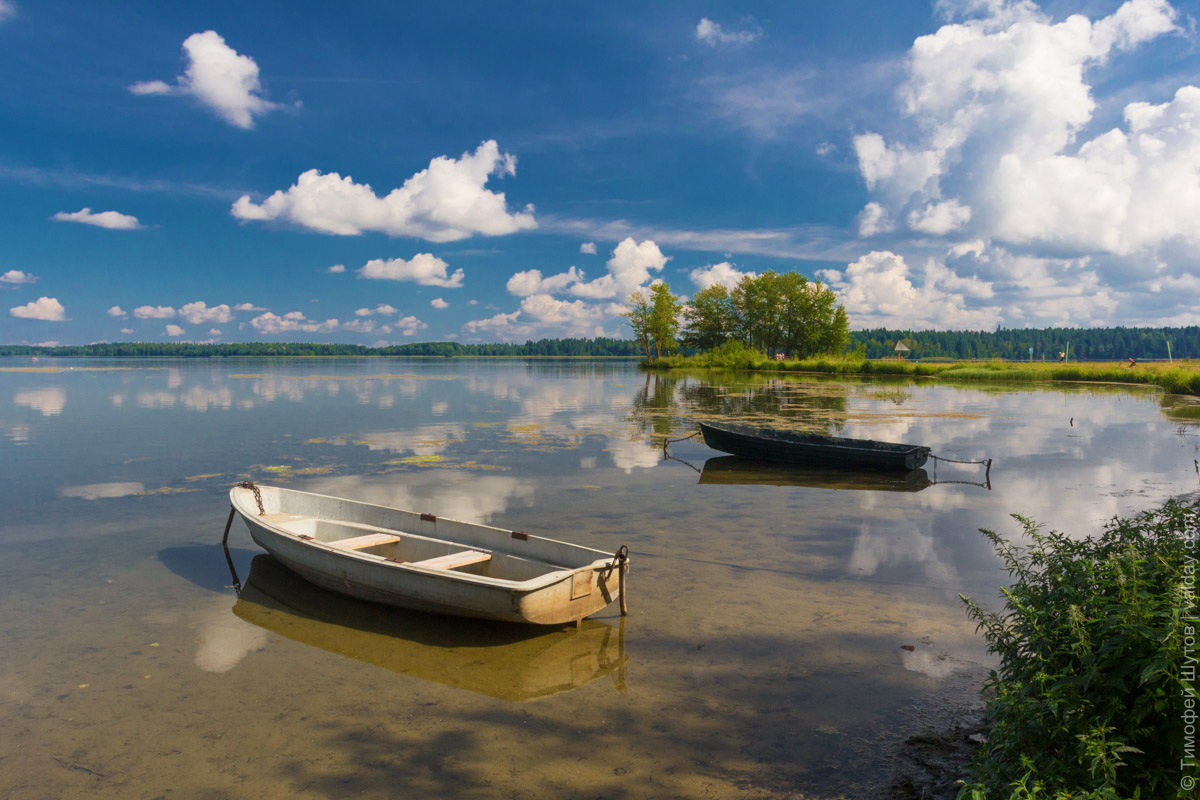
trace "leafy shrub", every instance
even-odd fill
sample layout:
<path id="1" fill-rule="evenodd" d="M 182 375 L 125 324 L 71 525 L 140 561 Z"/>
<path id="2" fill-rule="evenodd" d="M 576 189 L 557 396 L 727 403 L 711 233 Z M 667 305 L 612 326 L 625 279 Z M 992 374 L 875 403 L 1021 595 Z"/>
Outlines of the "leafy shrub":
<path id="1" fill-rule="evenodd" d="M 1114 519 L 1099 537 L 1077 541 L 1057 532 L 1043 533 L 1033 521 L 1017 516 L 1031 544 L 1022 546 L 983 530 L 1017 582 L 1002 591 L 1006 604 L 1003 613 L 988 612 L 968 598 L 962 598 L 1001 664 L 986 683 L 988 714 L 994 726 L 975 759 L 973 782 L 962 790 L 959 798 L 1047 798 L 1144 799 L 1178 797 L 1184 742 L 1184 701 L 1192 682 L 1184 680 L 1184 617 L 1194 600 L 1189 544 L 1183 532 L 1195 535 L 1200 525 L 1200 502 L 1187 506 L 1172 502 L 1128 520 Z"/>
<path id="2" fill-rule="evenodd" d="M 749 369 L 760 368 L 766 364 L 769 360 L 765 353 L 737 341 L 731 340 L 696 357 L 699 365 L 708 367 L 732 369 Z"/>

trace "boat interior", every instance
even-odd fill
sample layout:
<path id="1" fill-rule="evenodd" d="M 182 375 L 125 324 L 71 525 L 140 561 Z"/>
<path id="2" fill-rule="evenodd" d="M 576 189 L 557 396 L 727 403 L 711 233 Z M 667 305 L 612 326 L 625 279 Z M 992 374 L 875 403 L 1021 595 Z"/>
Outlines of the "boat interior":
<path id="1" fill-rule="evenodd" d="M 427 568 L 449 570 L 503 580 L 524 581 L 554 572 L 574 569 L 569 566 L 523 557 L 474 545 L 469 546 L 445 540 L 359 523 L 317 518 L 304 515 L 280 513 L 259 517 L 262 521 L 299 537 L 313 540 L 341 549 L 376 556 L 389 561 Z"/>

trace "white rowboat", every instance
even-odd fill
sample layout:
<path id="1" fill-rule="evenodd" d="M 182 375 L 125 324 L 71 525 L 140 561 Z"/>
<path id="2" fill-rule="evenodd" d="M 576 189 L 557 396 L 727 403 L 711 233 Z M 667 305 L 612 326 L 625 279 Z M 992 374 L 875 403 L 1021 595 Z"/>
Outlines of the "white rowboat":
<path id="1" fill-rule="evenodd" d="M 628 561 L 623 547 L 618 557 L 590 548 L 484 525 L 287 489 L 246 483 L 230 489 L 232 509 L 244 519 L 255 542 L 294 572 L 314 584 L 342 594 L 377 603 L 450 615 L 550 625 L 578 622 L 620 598 Z"/>

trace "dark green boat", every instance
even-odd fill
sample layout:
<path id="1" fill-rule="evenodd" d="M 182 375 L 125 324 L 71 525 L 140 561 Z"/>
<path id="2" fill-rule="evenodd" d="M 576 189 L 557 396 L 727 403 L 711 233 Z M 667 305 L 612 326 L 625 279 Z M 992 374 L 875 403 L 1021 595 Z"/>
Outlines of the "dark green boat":
<path id="1" fill-rule="evenodd" d="M 701 421 L 699 425 L 706 444 L 713 449 L 752 459 L 799 465 L 844 469 L 887 470 L 914 470 L 923 466 L 930 454 L 930 447 L 837 437 L 732 423 L 715 424 Z"/>

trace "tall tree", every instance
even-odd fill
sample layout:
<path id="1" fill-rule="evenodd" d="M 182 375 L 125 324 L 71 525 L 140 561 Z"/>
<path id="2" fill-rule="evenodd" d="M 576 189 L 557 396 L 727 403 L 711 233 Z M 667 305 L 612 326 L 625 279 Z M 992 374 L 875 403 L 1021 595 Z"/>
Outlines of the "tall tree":
<path id="1" fill-rule="evenodd" d="M 677 348 L 676 339 L 679 327 L 679 318 L 681 307 L 678 297 L 671 293 L 669 286 L 664 281 L 651 285 L 650 333 L 658 357 Z"/>
<path id="2" fill-rule="evenodd" d="M 702 350 L 709 350 L 720 346 L 733 337 L 737 329 L 737 320 L 729 290 L 722 284 L 714 284 L 697 292 L 690 302 L 682 308 L 686 326 L 681 335 L 681 340 L 685 345 Z"/>
<path id="3" fill-rule="evenodd" d="M 782 287 L 778 273 L 770 271 L 754 277 L 744 276 L 733 291 L 733 305 L 738 321 L 739 335 L 748 346 L 773 354 L 780 344 L 781 335 Z"/>
<path id="4" fill-rule="evenodd" d="M 623 314 L 628 320 L 633 332 L 634 338 L 644 350 L 648 361 L 652 359 L 651 347 L 652 327 L 652 308 L 646 296 L 639 290 L 631 293 L 628 301 L 629 305 L 627 309 Z"/>

